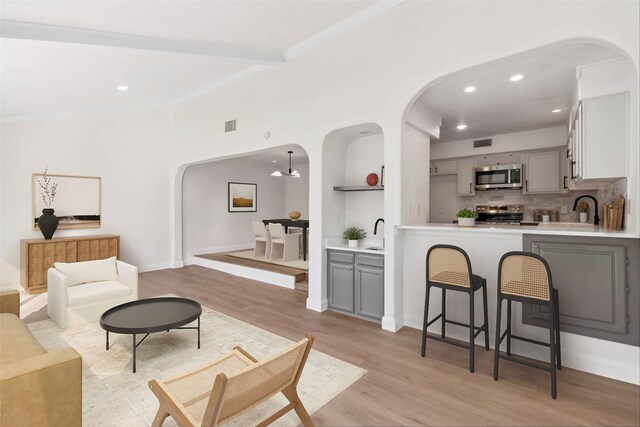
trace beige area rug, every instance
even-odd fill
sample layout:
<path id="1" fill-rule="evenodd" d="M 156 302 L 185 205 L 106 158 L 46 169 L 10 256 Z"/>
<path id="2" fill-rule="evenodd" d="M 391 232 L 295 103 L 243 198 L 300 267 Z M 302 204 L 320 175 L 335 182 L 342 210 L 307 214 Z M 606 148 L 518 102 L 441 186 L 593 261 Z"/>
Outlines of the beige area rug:
<path id="1" fill-rule="evenodd" d="M 253 248 L 252 250 L 232 252 L 225 255 L 227 255 L 245 259 L 278 265 L 283 266 L 304 270 L 308 270 L 308 262 L 301 259 L 294 261 L 284 262 L 276 260 L 271 260 L 263 256 L 255 257 Z"/>
<path id="2" fill-rule="evenodd" d="M 290 340 L 204 307 L 201 319 L 201 349 L 197 350 L 197 335 L 195 330 L 177 330 L 149 335 L 137 350 L 137 373 L 132 373 L 132 335 L 110 334 L 111 348 L 105 351 L 105 333 L 96 322 L 61 330 L 49 319 L 28 325 L 34 335 L 45 348 L 52 350 L 71 346 L 81 354 L 83 361 L 83 426 L 150 426 L 158 407 L 158 401 L 148 387 L 147 382 L 152 378 L 165 379 L 201 366 L 231 351 L 235 345 L 239 345 L 260 360 L 277 353 L 293 344 Z M 298 387 L 299 393 L 304 404 L 310 414 L 318 410 L 368 372 L 363 369 L 312 349 Z M 283 396 L 277 395 L 228 424 L 239 426 L 255 425 L 288 403 Z M 300 421 L 292 410 L 273 425 L 280 426 L 296 426 Z M 169 417 L 165 422 L 164 426 L 175 426 L 174 421 Z"/>

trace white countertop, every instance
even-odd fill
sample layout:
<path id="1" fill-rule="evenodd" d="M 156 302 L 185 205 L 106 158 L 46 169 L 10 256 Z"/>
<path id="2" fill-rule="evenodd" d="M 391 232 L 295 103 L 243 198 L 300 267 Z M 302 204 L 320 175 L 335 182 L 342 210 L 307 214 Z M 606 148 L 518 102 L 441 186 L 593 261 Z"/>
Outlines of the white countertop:
<path id="1" fill-rule="evenodd" d="M 480 224 L 473 227 L 463 227 L 450 223 L 430 223 L 422 225 L 404 225 L 396 227 L 401 230 L 428 230 L 467 233 L 493 233 L 516 234 L 534 234 L 597 237 L 632 238 L 640 238 L 640 234 L 606 229 L 601 228 L 592 224 L 572 223 L 541 223 L 536 226 L 506 225 L 486 224 Z"/>
<path id="2" fill-rule="evenodd" d="M 366 238 L 360 241 L 358 248 L 352 248 L 348 247 L 347 241 L 339 237 L 326 239 L 326 249 L 338 250 L 371 254 L 384 255 L 384 248 L 383 239 L 379 238 Z M 368 248 L 378 248 L 383 250 L 366 249 Z"/>

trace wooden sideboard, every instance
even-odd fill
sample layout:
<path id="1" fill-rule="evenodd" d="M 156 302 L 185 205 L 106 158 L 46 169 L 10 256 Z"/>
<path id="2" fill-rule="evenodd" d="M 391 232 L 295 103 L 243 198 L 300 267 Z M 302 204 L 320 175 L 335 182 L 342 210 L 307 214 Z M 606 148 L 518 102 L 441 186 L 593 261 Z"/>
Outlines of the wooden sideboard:
<path id="1" fill-rule="evenodd" d="M 113 256 L 120 257 L 120 235 L 89 235 L 82 236 L 55 238 L 50 240 L 38 239 L 24 239 L 20 241 L 21 249 L 21 284 L 29 294 L 47 292 L 47 270 L 53 267 L 54 262 L 76 262 L 109 258 Z"/>

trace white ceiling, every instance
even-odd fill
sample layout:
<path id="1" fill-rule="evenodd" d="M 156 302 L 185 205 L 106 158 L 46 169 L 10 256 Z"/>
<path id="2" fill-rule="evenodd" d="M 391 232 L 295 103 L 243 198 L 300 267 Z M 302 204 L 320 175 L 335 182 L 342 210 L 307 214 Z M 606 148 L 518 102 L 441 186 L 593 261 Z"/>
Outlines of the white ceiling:
<path id="1" fill-rule="evenodd" d="M 306 151 L 301 147 L 297 145 L 288 145 L 275 148 L 268 149 L 258 152 L 251 153 L 223 160 L 214 160 L 213 162 L 229 160 L 240 161 L 248 164 L 260 166 L 269 166 L 276 170 L 285 171 L 288 167 L 289 157 L 287 151 L 293 151 L 292 158 L 292 170 L 302 165 L 307 165 L 309 161 Z"/>
<path id="2" fill-rule="evenodd" d="M 436 85 L 430 88 L 419 98 L 414 107 L 442 119 L 439 142 L 478 138 L 563 124 L 567 122 L 575 76 L 575 67 L 617 57 L 615 52 L 594 44 L 577 43 L 551 46 L 534 50 L 464 70 L 445 77 Z M 509 77 L 520 73 L 525 77 L 518 82 L 510 82 Z M 477 91 L 470 93 L 463 92 L 466 86 L 475 86 Z M 469 126 L 461 131 L 455 127 L 461 122 Z M 561 113 L 551 113 L 556 108 L 562 108 Z"/>
<path id="3" fill-rule="evenodd" d="M 186 99 L 191 95 L 273 65 L 265 65 L 264 57 L 276 58 L 275 62 L 284 62 L 297 53 L 392 6 L 398 2 L 311 0 L 305 1 L 82 1 L 0 1 L 0 17 L 3 21 L 2 30 L 0 65 L 1 117 L 9 120 L 59 114 L 117 110 L 142 106 L 164 105 Z M 115 87 L 123 83 L 131 87 L 127 93 L 116 92 Z M 141 38 L 146 45 L 159 48 L 142 49 L 136 44 Z M 120 47 L 102 40 L 117 39 Z M 16 36 L 16 32 L 24 31 L 29 34 Z"/>

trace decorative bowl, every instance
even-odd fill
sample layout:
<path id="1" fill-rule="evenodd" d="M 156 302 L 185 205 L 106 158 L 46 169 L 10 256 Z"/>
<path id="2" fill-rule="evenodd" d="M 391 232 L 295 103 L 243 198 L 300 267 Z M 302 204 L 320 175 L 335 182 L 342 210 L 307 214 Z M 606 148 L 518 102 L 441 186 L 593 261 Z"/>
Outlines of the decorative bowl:
<path id="1" fill-rule="evenodd" d="M 291 219 L 291 220 L 296 221 L 301 217 L 301 212 L 297 211 L 292 211 L 288 214 Z"/>

